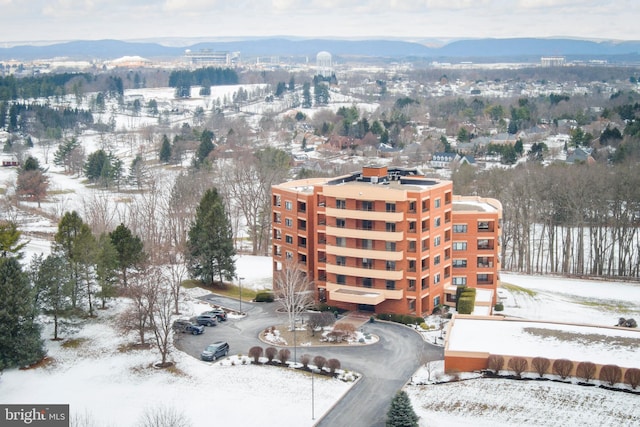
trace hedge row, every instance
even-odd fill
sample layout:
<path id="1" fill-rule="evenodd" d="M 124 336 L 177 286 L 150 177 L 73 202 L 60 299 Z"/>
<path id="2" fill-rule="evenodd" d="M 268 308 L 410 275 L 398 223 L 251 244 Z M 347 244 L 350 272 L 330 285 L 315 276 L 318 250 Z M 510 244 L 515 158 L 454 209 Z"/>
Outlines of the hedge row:
<path id="1" fill-rule="evenodd" d="M 413 324 L 420 325 L 418 324 L 424 323 L 424 318 L 416 316 L 410 315 L 406 315 L 390 313 L 380 313 L 382 314 L 377 314 L 377 318 L 381 320 L 385 320 L 389 321 L 408 325 Z"/>

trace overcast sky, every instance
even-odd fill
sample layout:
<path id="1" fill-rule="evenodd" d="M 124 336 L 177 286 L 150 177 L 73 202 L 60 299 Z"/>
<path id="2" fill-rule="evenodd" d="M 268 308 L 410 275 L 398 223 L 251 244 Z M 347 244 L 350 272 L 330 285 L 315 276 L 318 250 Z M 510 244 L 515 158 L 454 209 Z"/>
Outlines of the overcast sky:
<path id="1" fill-rule="evenodd" d="M 431 38 L 442 39 L 496 37 L 574 37 L 594 39 L 640 40 L 640 0 L 338 0 L 0 0 L 0 43 L 13 44 L 17 41 L 47 41 L 108 39 L 131 40 L 174 37 L 202 37 L 267 36 L 282 35 L 312 37 L 399 37 L 413 40 Z"/>

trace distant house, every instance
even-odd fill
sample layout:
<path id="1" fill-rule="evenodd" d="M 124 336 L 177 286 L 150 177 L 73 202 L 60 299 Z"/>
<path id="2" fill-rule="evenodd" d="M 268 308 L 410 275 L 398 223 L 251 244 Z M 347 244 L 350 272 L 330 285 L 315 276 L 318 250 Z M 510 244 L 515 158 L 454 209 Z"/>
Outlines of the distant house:
<path id="1" fill-rule="evenodd" d="M 596 162 L 591 155 L 592 150 L 582 147 L 578 147 L 573 150 L 569 152 L 566 159 L 566 162 L 572 164 L 579 163 L 583 163 L 592 164 Z"/>
<path id="2" fill-rule="evenodd" d="M 490 143 L 495 144 L 499 144 L 504 145 L 508 144 L 513 145 L 515 144 L 518 138 L 518 135 L 514 134 L 504 133 L 498 133 L 500 134 L 492 135 Z"/>
<path id="3" fill-rule="evenodd" d="M 450 169 L 452 163 L 461 157 L 456 153 L 442 152 L 436 152 L 432 157 L 430 164 L 433 168 L 439 168 Z"/>

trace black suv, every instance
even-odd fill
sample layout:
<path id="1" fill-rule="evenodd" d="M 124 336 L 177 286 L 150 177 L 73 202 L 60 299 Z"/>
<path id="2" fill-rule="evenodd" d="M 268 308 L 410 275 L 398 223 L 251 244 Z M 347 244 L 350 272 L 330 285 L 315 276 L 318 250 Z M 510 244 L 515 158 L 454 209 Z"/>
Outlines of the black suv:
<path id="1" fill-rule="evenodd" d="M 226 321 L 227 319 L 227 314 L 224 310 L 219 308 L 216 308 L 209 311 L 207 311 L 201 314 L 211 315 L 215 315 L 217 317 L 218 321 Z"/>
<path id="2" fill-rule="evenodd" d="M 203 333 L 205 328 L 201 325 L 197 325 L 188 320 L 184 319 L 179 319 L 174 322 L 172 327 L 173 327 L 174 332 L 190 333 L 194 335 L 198 335 Z"/>
<path id="3" fill-rule="evenodd" d="M 220 341 L 209 345 L 205 348 L 201 354 L 201 359 L 207 361 L 214 361 L 221 357 L 227 356 L 229 349 L 229 344 L 226 342 Z"/>
<path id="4" fill-rule="evenodd" d="M 198 316 L 197 315 L 196 321 L 198 325 L 215 326 L 217 325 L 217 316 L 213 314 L 204 314 L 204 313 Z"/>

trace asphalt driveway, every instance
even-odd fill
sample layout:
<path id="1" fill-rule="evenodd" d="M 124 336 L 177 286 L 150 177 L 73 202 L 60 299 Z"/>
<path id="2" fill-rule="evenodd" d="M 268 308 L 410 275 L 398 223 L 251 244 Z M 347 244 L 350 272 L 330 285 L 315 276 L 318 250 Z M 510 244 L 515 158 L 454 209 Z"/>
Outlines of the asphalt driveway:
<path id="1" fill-rule="evenodd" d="M 443 359 L 443 349 L 426 343 L 418 333 L 404 326 L 386 322 L 376 322 L 363 324 L 364 331 L 377 335 L 380 339 L 378 343 L 365 346 L 334 346 L 314 347 L 316 354 L 320 354 L 327 358 L 339 359 L 343 368 L 361 373 L 363 377 L 327 415 L 317 422 L 317 426 L 336 427 L 381 427 L 385 425 L 386 415 L 391 401 L 397 391 L 401 389 L 420 365 L 420 354 L 425 353 L 429 361 Z M 211 342 L 220 340 L 229 342 L 231 354 L 247 354 L 251 346 L 266 345 L 258 339 L 259 333 L 269 326 L 286 322 L 286 314 L 276 312 L 279 303 L 251 303 L 242 301 L 242 310 L 247 313 L 246 317 L 219 322 L 216 327 L 208 327 L 204 334 L 196 336 L 187 334 L 179 335 L 175 342 L 177 348 L 197 358 L 204 347 Z M 239 310 L 239 301 L 221 296 L 211 295 L 202 298 L 207 301 L 230 309 Z"/>

